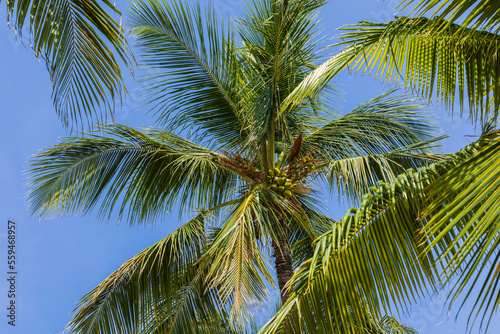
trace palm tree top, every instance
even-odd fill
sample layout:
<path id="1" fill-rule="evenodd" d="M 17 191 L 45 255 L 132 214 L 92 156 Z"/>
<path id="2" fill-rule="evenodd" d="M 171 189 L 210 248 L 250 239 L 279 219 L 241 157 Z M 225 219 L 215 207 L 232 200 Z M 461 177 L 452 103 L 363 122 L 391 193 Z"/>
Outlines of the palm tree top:
<path id="1" fill-rule="evenodd" d="M 117 216 L 134 224 L 165 219 L 173 207 L 178 206 L 183 213 L 197 211 L 201 214 L 161 242 L 131 260 L 83 299 L 70 326 L 71 333 L 111 333 L 119 326 L 128 330 L 183 332 L 207 325 L 211 318 L 219 325 L 241 330 L 254 307 L 268 298 L 267 285 L 279 287 L 283 304 L 294 290 L 288 284 L 295 268 L 314 252 L 313 241 L 335 222 L 321 213 L 318 194 L 321 187 L 353 201 L 380 181 L 392 181 L 398 173 L 442 159 L 431 151 L 439 138 L 433 138 L 436 131 L 425 107 L 409 95 L 396 95 L 391 91 L 367 101 L 345 115 L 333 116 L 331 78 L 349 63 L 336 55 L 322 64 L 316 43 L 319 37 L 317 23 L 318 11 L 325 1 L 257 1 L 250 3 L 232 30 L 221 22 L 212 8 L 178 2 L 144 1 L 133 2 L 128 19 L 139 50 L 138 61 L 148 71 L 140 78 L 147 102 L 157 116 L 157 128 L 135 129 L 121 125 L 103 126 L 100 133 L 67 138 L 33 157 L 31 162 L 28 201 L 31 211 L 47 216 L 96 211 L 103 219 Z M 338 315 L 344 329 L 359 326 L 348 311 Z M 355 314 L 370 322 L 363 306 L 355 310 Z M 278 284 L 274 280 L 270 258 L 274 258 Z M 211 217 L 218 218 L 215 226 L 208 226 Z"/>

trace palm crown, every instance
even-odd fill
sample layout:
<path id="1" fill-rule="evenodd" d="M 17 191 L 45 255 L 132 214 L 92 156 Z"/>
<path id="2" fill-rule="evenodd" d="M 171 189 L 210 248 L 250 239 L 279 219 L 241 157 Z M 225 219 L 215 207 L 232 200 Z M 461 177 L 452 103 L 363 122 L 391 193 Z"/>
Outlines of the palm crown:
<path id="1" fill-rule="evenodd" d="M 129 20 L 144 65 L 153 70 L 141 79 L 149 105 L 157 112 L 159 128 L 138 130 L 119 125 L 102 126 L 101 133 L 67 139 L 35 156 L 31 165 L 29 204 L 32 210 L 48 216 L 76 212 L 87 213 L 96 208 L 102 217 L 110 218 L 114 213 L 133 224 L 162 219 L 175 204 L 184 212 L 198 211 L 198 215 L 161 241 L 131 259 L 82 299 L 70 326 L 71 333 L 230 332 L 240 330 L 254 307 L 268 298 L 267 285 L 276 286 L 268 260 L 273 257 L 282 302 L 286 303 L 301 285 L 290 282 L 294 269 L 316 253 L 312 243 L 318 236 L 339 227 L 339 235 L 352 235 L 347 224 L 340 225 L 321 213 L 316 193 L 323 187 L 355 201 L 379 181 L 394 181 L 397 174 L 442 159 L 429 151 L 436 140 L 423 107 L 408 96 L 394 96 L 389 92 L 364 103 L 345 115 L 336 117 L 331 106 L 334 90 L 329 84 L 331 77 L 343 68 L 334 57 L 318 66 L 316 16 L 323 1 L 256 1 L 235 24 L 234 32 L 219 22 L 213 10 L 177 3 L 162 3 L 150 0 L 133 4 Z M 375 308 L 378 296 L 365 294 L 366 299 L 338 290 L 331 330 L 356 331 L 363 327 L 376 329 L 366 310 Z M 418 259 L 414 237 L 416 229 L 413 225 L 401 230 L 377 229 L 381 241 L 395 233 L 404 239 L 397 245 L 408 259 L 416 260 L 413 282 L 425 281 L 430 263 Z M 394 284 L 402 284 L 406 278 L 397 275 L 392 277 Z M 366 261 L 377 261 L 377 254 L 367 252 Z M 297 310 L 297 299 L 293 299 L 288 310 Z M 370 275 L 358 279 L 369 285 Z"/>

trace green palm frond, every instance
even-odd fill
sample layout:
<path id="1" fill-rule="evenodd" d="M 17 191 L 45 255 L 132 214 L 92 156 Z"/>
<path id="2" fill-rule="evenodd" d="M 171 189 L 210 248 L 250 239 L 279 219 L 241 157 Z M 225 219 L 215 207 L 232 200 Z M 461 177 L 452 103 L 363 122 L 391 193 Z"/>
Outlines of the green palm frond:
<path id="1" fill-rule="evenodd" d="M 269 137 L 270 145 L 274 147 L 274 140 L 275 132 L 286 137 L 288 129 L 286 119 L 278 117 L 278 111 L 283 100 L 300 82 L 314 66 L 314 62 L 318 57 L 315 50 L 315 41 L 317 33 L 316 12 L 326 1 L 311 0 L 273 1 L 260 0 L 248 4 L 242 18 L 235 23 L 239 36 L 243 42 L 241 50 L 240 62 L 245 71 L 245 106 L 249 106 L 245 111 L 253 123 L 251 135 L 258 140 Z"/>
<path id="2" fill-rule="evenodd" d="M 294 269 L 298 268 L 302 263 L 313 257 L 314 253 L 314 242 L 315 238 L 310 235 L 300 224 L 292 221 L 291 225 L 293 228 L 290 239 L 290 244 L 292 245 L 291 254 Z M 303 198 L 307 196 L 297 196 L 302 208 L 307 216 L 314 231 L 314 235 L 317 236 L 321 235 L 329 231 L 335 222 L 332 218 L 326 216 L 320 213 L 318 209 L 308 201 L 311 198 Z"/>
<path id="3" fill-rule="evenodd" d="M 345 198 L 356 201 L 370 188 L 379 180 L 392 182 L 396 175 L 402 173 L 407 169 L 424 166 L 433 161 L 440 159 L 440 155 L 432 154 L 432 149 L 443 137 L 431 138 L 437 128 L 432 126 L 432 119 L 423 105 L 413 98 L 407 95 L 391 95 L 393 91 L 389 91 L 362 104 L 350 112 L 317 129 L 305 137 L 302 144 L 304 151 L 312 151 L 315 158 L 325 160 L 324 166 L 326 169 L 328 182 L 332 190 L 336 189 Z"/>
<path id="4" fill-rule="evenodd" d="M 388 153 L 396 149 L 416 144 L 431 139 L 438 130 L 433 124 L 433 119 L 423 104 L 408 95 L 393 95 L 393 89 L 367 101 L 360 105 L 350 112 L 333 120 L 304 137 L 302 146 L 304 151 L 315 151 L 318 158 L 331 160 L 342 159 L 359 155 Z M 431 153 L 424 149 L 422 153 Z"/>
<path id="5" fill-rule="evenodd" d="M 126 262 L 122 266 L 99 285 L 82 298 L 68 327 L 68 332 L 76 334 L 131 333 L 235 333 L 229 330 L 228 317 L 221 305 L 217 289 L 208 286 L 198 262 L 207 244 L 203 214 L 190 221 L 159 242 L 141 252 Z M 207 331 L 199 330 L 206 327 Z"/>
<path id="6" fill-rule="evenodd" d="M 326 332 L 358 333 L 357 325 L 369 322 L 368 314 L 372 313 L 378 316 L 382 309 L 389 311 L 395 307 L 397 311 L 405 307 L 419 296 L 427 295 L 429 289 L 437 288 L 437 269 L 433 252 L 421 255 L 422 247 L 416 239 L 420 230 L 425 224 L 425 220 L 419 220 L 426 196 L 425 189 L 438 178 L 473 155 L 484 146 L 486 142 L 482 141 L 470 145 L 459 152 L 427 167 L 422 167 L 417 170 L 410 169 L 405 173 L 398 176 L 394 183 L 380 182 L 380 185 L 365 196 L 359 209 L 352 209 L 339 222 L 332 225 L 332 229 L 317 240 L 314 256 L 302 265 L 302 269 L 295 274 L 294 279 L 295 291 L 285 305 L 265 327 L 261 333 L 275 333 L 284 332 L 297 321 L 309 333 Z"/>
<path id="7" fill-rule="evenodd" d="M 364 322 L 353 324 L 355 333 L 360 334 L 418 334 L 418 332 L 413 328 L 399 322 L 393 317 L 387 316 L 377 317 L 365 309 L 366 315 L 366 319 Z M 319 327 L 311 330 L 300 327 L 300 314 L 294 313 L 294 318 L 290 317 L 285 321 L 281 322 L 277 320 L 281 317 L 278 314 L 269 321 L 257 334 L 286 333 L 294 334 L 319 333 L 332 333 L 330 328 Z M 339 324 L 339 328 L 335 333 L 350 333 L 344 329 L 343 325 Z M 295 299 L 291 299 L 289 307 L 291 306 L 295 307 Z M 353 315 L 352 309 L 348 308 L 348 311 Z M 354 317 L 352 321 L 356 321 Z M 279 322 L 279 326 L 275 325 Z"/>
<path id="8" fill-rule="evenodd" d="M 116 100 L 120 101 L 125 88 L 123 84 L 123 75 L 119 65 L 120 60 L 128 65 L 133 58 L 128 48 L 122 28 L 108 11 L 118 16 L 122 15 L 110 1 L 52 0 L 35 1 L 29 0 L 6 1 L 9 21 L 13 26 L 18 34 L 22 34 L 23 27 L 29 22 L 30 42 L 37 56 L 46 60 L 53 85 L 53 102 L 59 117 L 66 127 L 86 121 L 90 125 L 95 120 L 104 123 L 108 117 L 113 115 Z"/>
<path id="9" fill-rule="evenodd" d="M 367 332 L 370 334 L 418 334 L 418 332 L 413 328 L 400 323 L 393 317 L 384 316 L 381 318 L 373 318 L 370 322 L 371 328 Z"/>
<path id="10" fill-rule="evenodd" d="M 125 218 L 131 223 L 152 220 L 166 214 L 177 199 L 184 211 L 216 205 L 232 194 L 237 182 L 237 176 L 221 164 L 216 153 L 187 140 L 162 130 L 147 130 L 143 132 L 124 126 L 109 126 L 102 129 L 109 137 L 94 135 L 89 138 L 81 137 L 67 139 L 56 145 L 33 157 L 29 169 L 31 176 L 29 184 L 32 188 L 28 195 L 28 205 L 33 212 L 38 211 L 43 215 L 50 216 L 75 212 L 86 214 L 96 207 L 100 206 L 99 215 L 109 218 L 114 209 L 118 206 L 119 218 Z"/>
<path id="11" fill-rule="evenodd" d="M 500 240 L 500 179 L 500 145 L 499 132 L 494 132 L 486 136 L 491 140 L 483 149 L 435 181 L 429 191 L 430 203 L 423 213 L 428 220 L 423 233 L 424 240 L 428 241 L 427 252 L 437 252 L 444 266 L 443 277 L 444 283 L 450 283 L 452 288 L 449 299 L 451 306 L 459 299 L 463 299 L 462 309 L 466 301 L 475 300 L 468 320 L 473 324 L 480 318 L 482 324 L 488 326 L 500 303 L 500 295 L 497 287 L 500 282 L 500 275 L 498 271 L 500 260 L 499 246 Z"/>
<path id="12" fill-rule="evenodd" d="M 227 214 L 222 220 L 222 224 L 215 232 L 204 257 L 212 263 L 207 278 L 214 286 L 218 286 L 222 302 L 232 301 L 231 319 L 241 325 L 251 320 L 251 310 L 260 305 L 269 298 L 266 283 L 274 288 L 276 284 L 269 270 L 270 265 L 264 253 L 271 254 L 270 244 L 279 240 L 288 239 L 287 226 L 292 226 L 302 231 L 310 240 L 314 240 L 317 231 L 324 231 L 327 227 L 315 227 L 307 215 L 313 210 L 306 207 L 307 202 L 302 200 L 300 206 L 285 200 L 261 185 L 249 190 L 245 195 Z M 315 219 L 314 223 L 320 222 L 325 226 L 327 218 L 319 214 L 311 215 Z"/>
<path id="13" fill-rule="evenodd" d="M 338 54 L 330 58 L 315 68 L 313 71 L 309 72 L 283 100 L 280 106 L 279 115 L 290 112 L 298 106 L 308 103 L 318 97 L 331 81 L 333 77 L 348 66 L 359 54 L 362 50 L 362 46 L 354 45 L 347 48 Z"/>
<path id="14" fill-rule="evenodd" d="M 457 98 L 460 104 L 460 111 L 462 115 L 465 101 L 469 102 L 469 117 L 473 123 L 487 122 L 492 115 L 483 111 L 492 108 L 496 117 L 500 107 L 500 73 L 498 66 L 500 36 L 489 32 L 463 28 L 456 24 L 448 24 L 446 29 L 440 30 L 435 25 L 447 23 L 441 19 L 413 18 L 402 17 L 388 23 L 360 22 L 354 25 L 347 25 L 340 29 L 345 32 L 341 37 L 344 41 L 336 45 L 347 45 L 347 51 L 357 46 L 359 52 L 355 60 L 350 54 L 345 60 L 349 62 L 353 69 L 358 71 L 362 69 L 389 82 L 403 82 L 430 101 L 434 99 L 450 110 L 454 110 L 454 103 Z"/>
<path id="15" fill-rule="evenodd" d="M 416 15 L 421 16 L 429 13 L 431 17 L 438 17 L 449 21 L 444 24 L 438 25 L 439 30 L 448 28 L 451 22 L 461 21 L 462 27 L 469 27 L 475 29 L 482 29 L 496 33 L 500 32 L 500 3 L 495 0 L 483 0 L 481 1 L 469 0 L 404 0 L 401 6 L 407 6 L 413 3 L 417 3 L 416 8 L 411 12 Z"/>
<path id="16" fill-rule="evenodd" d="M 351 200 L 359 199 L 362 195 L 368 192 L 370 187 L 376 185 L 378 181 L 393 182 L 398 174 L 402 173 L 409 168 L 416 168 L 426 166 L 430 163 L 441 160 L 443 155 L 426 154 L 420 152 L 435 146 L 436 142 L 447 137 L 443 136 L 425 142 L 411 145 L 396 149 L 388 153 L 367 155 L 335 160 L 328 164 L 327 169 L 329 183 L 338 193 Z"/>
<path id="17" fill-rule="evenodd" d="M 239 104 L 238 71 L 235 60 L 234 42 L 226 28 L 219 22 L 212 8 L 208 6 L 204 12 L 200 6 L 192 6 L 181 1 L 165 2 L 143 0 L 135 2 L 131 8 L 131 12 L 128 19 L 132 35 L 136 36 L 143 65 L 153 73 L 142 76 L 142 81 L 148 102 L 158 115 L 158 120 L 162 125 L 169 124 L 173 127 L 193 127 L 201 135 L 212 134 L 222 145 L 227 145 L 229 141 L 237 141 L 244 134 L 248 123 L 241 111 Z"/>
<path id="18" fill-rule="evenodd" d="M 254 191 L 249 192 L 229 213 L 220 229 L 204 254 L 204 259 L 212 264 L 205 279 L 215 286 L 219 286 L 220 299 L 225 303 L 231 301 L 231 319 L 241 324 L 249 320 L 250 310 L 264 301 L 269 295 L 262 275 L 269 284 L 274 285 L 274 280 L 269 271 L 269 266 L 258 244 L 257 232 L 265 236 L 265 231 L 270 228 L 263 224 L 270 224 L 262 218 L 261 212 L 263 208 L 258 203 L 258 196 Z"/>

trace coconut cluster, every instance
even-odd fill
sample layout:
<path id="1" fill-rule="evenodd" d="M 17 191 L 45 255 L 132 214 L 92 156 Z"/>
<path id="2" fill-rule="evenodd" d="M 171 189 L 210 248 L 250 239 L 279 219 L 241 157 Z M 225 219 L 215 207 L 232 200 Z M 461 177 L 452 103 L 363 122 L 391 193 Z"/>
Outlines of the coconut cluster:
<path id="1" fill-rule="evenodd" d="M 269 170 L 268 173 L 267 180 L 270 185 L 270 189 L 288 199 L 291 198 L 293 191 L 297 185 L 292 183 L 292 181 L 288 178 L 286 174 L 282 173 L 280 169 L 276 168 L 273 170 Z"/>

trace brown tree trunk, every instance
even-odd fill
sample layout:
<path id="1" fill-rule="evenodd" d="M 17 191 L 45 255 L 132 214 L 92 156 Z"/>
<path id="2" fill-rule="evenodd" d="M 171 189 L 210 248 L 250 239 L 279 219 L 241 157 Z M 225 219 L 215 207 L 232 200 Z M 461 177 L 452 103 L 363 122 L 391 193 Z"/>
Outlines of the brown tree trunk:
<path id="1" fill-rule="evenodd" d="M 291 279 L 293 274 L 293 270 L 291 258 L 291 249 L 288 240 L 283 240 L 283 239 L 279 241 L 280 243 L 278 247 L 277 242 L 273 241 L 272 244 L 274 251 L 275 263 L 275 267 L 277 275 L 281 298 L 283 304 L 285 304 L 289 297 L 289 289 L 285 286 Z"/>

